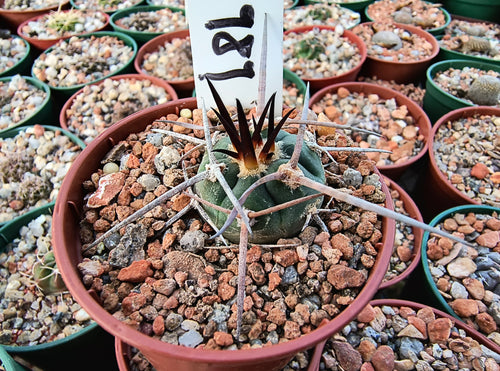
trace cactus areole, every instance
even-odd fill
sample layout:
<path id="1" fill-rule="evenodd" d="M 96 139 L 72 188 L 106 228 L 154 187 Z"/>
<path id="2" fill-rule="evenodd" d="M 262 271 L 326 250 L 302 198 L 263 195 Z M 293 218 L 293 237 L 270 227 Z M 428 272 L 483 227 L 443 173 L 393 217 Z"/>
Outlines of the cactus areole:
<path id="1" fill-rule="evenodd" d="M 253 132 L 251 132 L 244 110 L 237 99 L 237 106 L 239 133 L 230 115 L 211 83 L 209 84 L 217 104 L 218 111 L 214 110 L 226 130 L 216 141 L 213 148 L 214 156 L 217 162 L 224 165 L 223 175 L 237 199 L 254 183 L 261 177 L 276 172 L 280 166 L 286 164 L 291 158 L 296 142 L 296 135 L 280 130 L 292 111 L 288 112 L 275 127 L 274 124 L 274 94 L 269 100 L 257 122 L 253 117 Z M 259 216 L 252 221 L 252 235 L 248 237 L 251 243 L 274 243 L 281 238 L 287 238 L 297 235 L 304 225 L 308 214 L 322 203 L 323 197 L 317 197 L 277 211 Z M 256 188 L 242 205 L 246 210 L 261 211 L 287 202 L 318 193 L 318 192 L 303 186 L 291 187 L 280 180 L 268 182 Z M 214 179 L 209 178 L 196 184 L 195 191 L 201 198 L 214 204 L 230 210 L 233 206 L 221 185 Z M 306 177 L 325 184 L 325 175 L 320 156 L 305 144 L 299 158 L 298 167 Z M 223 226 L 227 218 L 227 214 L 205 204 L 204 209 L 218 228 Z M 227 228 L 222 235 L 230 241 L 238 243 L 240 234 L 240 228 L 238 219 Z M 210 162 L 208 153 L 206 152 L 199 168 L 199 172 L 206 170 Z M 267 128 L 263 128 L 266 115 L 269 111 L 269 118 Z"/>

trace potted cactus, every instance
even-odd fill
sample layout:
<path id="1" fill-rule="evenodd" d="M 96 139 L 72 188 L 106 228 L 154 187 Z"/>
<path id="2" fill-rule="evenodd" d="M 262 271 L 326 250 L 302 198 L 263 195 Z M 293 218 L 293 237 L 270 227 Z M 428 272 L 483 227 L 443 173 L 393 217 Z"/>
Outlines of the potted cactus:
<path id="1" fill-rule="evenodd" d="M 128 344 L 139 349 L 157 369 L 217 369 L 228 367 L 280 369 L 297 353 L 313 346 L 344 326 L 375 293 L 386 271 L 392 250 L 393 223 L 376 215 L 397 218 L 426 229 L 425 225 L 390 211 L 391 205 L 373 165 L 363 154 L 347 149 L 350 141 L 341 133 L 316 141 L 305 126 L 318 124 L 303 117 L 298 121 L 290 109 L 274 124 L 274 99 L 270 98 L 250 125 L 242 106 L 226 108 L 215 88 L 210 86 L 218 108 L 207 113 L 190 98 L 150 108 L 120 121 L 89 145 L 68 177 L 56 205 L 54 227 L 60 232 L 54 236 L 56 260 L 69 289 L 102 326 Z M 236 127 L 230 112 L 239 120 Z M 334 200 L 336 209 L 326 200 Z M 328 171 L 320 171 L 324 164 Z"/>

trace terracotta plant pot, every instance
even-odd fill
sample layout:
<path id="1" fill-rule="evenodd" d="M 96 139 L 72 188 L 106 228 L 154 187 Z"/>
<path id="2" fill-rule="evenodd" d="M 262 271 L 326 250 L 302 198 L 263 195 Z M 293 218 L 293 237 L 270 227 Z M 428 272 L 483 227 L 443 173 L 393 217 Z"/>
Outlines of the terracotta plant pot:
<path id="1" fill-rule="evenodd" d="M 43 51 L 54 45 L 59 41 L 63 39 L 66 39 L 72 36 L 76 36 L 81 35 L 85 33 L 92 32 L 96 32 L 105 30 L 109 24 L 110 17 L 107 13 L 99 11 L 94 11 L 95 13 L 99 13 L 101 18 L 105 21 L 102 27 L 94 29 L 90 31 L 85 31 L 78 33 L 69 33 L 65 36 L 46 39 L 35 37 L 29 36 L 24 30 L 27 25 L 31 22 L 39 21 L 45 17 L 47 17 L 47 14 L 42 14 L 26 20 L 18 26 L 17 30 L 17 34 L 21 37 L 27 41 L 35 48 L 39 51 Z M 66 10 L 61 13 L 73 12 L 76 10 Z"/>
<path id="2" fill-rule="evenodd" d="M 164 88 L 166 92 L 170 97 L 171 101 L 178 99 L 176 92 L 171 85 L 164 80 L 147 75 L 133 74 L 126 74 L 122 75 L 116 75 L 108 78 L 115 81 L 126 80 L 145 81 L 143 80 L 151 81 L 152 85 Z M 76 129 L 70 125 L 68 125 L 68 111 L 72 106 L 79 95 L 87 93 L 86 87 L 83 87 L 69 98 L 62 107 L 59 117 L 59 122 L 62 128 L 71 132 L 80 137 L 80 139 L 86 142 L 90 141 L 90 136 L 87 135 L 84 137 L 75 133 Z M 92 86 L 101 86 L 105 80 L 101 80 L 101 81 L 89 85 Z M 102 101 L 103 101 L 109 98 L 105 96 L 102 96 Z M 104 128 L 96 134 L 99 134 L 106 129 Z M 139 109 L 143 109 L 147 107 L 142 107 Z"/>
<path id="3" fill-rule="evenodd" d="M 383 1 L 390 5 L 395 4 L 393 3 L 399 4 L 394 1 L 382 0 L 378 0 L 373 3 L 368 5 L 364 10 L 366 16 L 369 22 L 390 22 L 397 23 L 399 22 L 394 20 L 392 9 L 388 9 L 385 13 L 380 15 L 377 17 L 374 13 L 374 8 L 381 4 Z M 404 24 L 408 24 L 412 26 L 420 28 L 433 35 L 437 35 L 442 34 L 447 26 L 451 22 L 451 17 L 447 10 L 442 7 L 438 7 L 439 11 L 441 12 L 444 17 L 444 23 L 437 27 L 421 27 L 416 24 L 419 22 L 404 22 Z M 419 1 L 421 0 L 412 3 L 417 4 L 424 4 L 431 5 L 431 3 L 427 1 Z M 394 6 L 394 11 L 398 8 Z M 415 9 L 412 14 L 416 13 Z M 412 4 L 410 3 L 410 9 Z M 403 2 L 398 3 L 402 4 Z M 387 5 L 384 6 L 387 8 Z"/>
<path id="4" fill-rule="evenodd" d="M 185 13 L 184 9 L 166 6 L 137 6 L 130 8 L 121 10 L 114 13 L 111 17 L 110 21 L 111 25 L 115 31 L 124 33 L 128 35 L 134 39 L 141 46 L 152 39 L 165 33 L 160 31 L 158 32 L 152 32 L 132 30 L 128 28 L 126 28 L 120 23 L 121 19 L 129 16 L 135 13 L 144 12 L 155 12 L 164 9 L 169 9 L 174 12 L 180 12 L 183 16 Z M 183 28 L 187 28 L 187 24 Z"/>
<path id="5" fill-rule="evenodd" d="M 320 102 L 323 97 L 328 94 L 336 94 L 340 88 L 346 89 L 350 92 L 355 93 L 362 94 L 366 97 L 371 94 L 377 94 L 380 98 L 385 100 L 394 98 L 399 106 L 406 105 L 409 115 L 414 118 L 414 125 L 418 127 L 418 135 L 423 136 L 423 146 L 419 153 L 399 163 L 395 163 L 388 165 L 379 165 L 377 166 L 382 174 L 394 180 L 396 180 L 411 166 L 423 157 L 427 151 L 430 132 L 431 132 L 431 124 L 427 116 L 421 107 L 413 101 L 404 95 L 393 90 L 376 84 L 359 82 L 348 82 L 344 83 L 336 84 L 324 88 L 317 92 L 311 97 L 309 106 L 312 107 Z"/>
<path id="6" fill-rule="evenodd" d="M 452 111 L 441 117 L 435 124 L 430 135 L 429 142 L 429 161 L 427 174 L 425 178 L 426 180 L 423 186 L 423 192 L 432 198 L 426 202 L 424 206 L 425 210 L 425 215 L 432 218 L 437 214 L 451 207 L 468 204 L 480 204 L 480 202 L 471 198 L 454 186 L 448 176 L 443 173 L 439 168 L 435 156 L 435 150 L 436 146 L 435 139 L 437 131 L 449 123 L 464 118 L 469 118 L 477 115 L 500 116 L 500 108 L 479 106 L 475 107 L 466 107 Z"/>
<path id="7" fill-rule="evenodd" d="M 395 288 L 396 286 L 403 286 L 420 262 L 423 231 L 419 228 L 410 227 L 396 221 L 396 232 L 398 229 L 398 224 L 403 228 L 411 228 L 413 237 L 412 241 L 413 245 L 411 257 L 405 270 L 399 274 L 382 282 L 379 288 L 381 291 L 390 288 Z M 416 220 L 423 222 L 423 219 L 418 207 L 408 193 L 397 183 L 386 177 L 383 177 L 388 184 L 389 189 L 391 193 L 394 191 L 400 196 L 392 201 L 395 201 L 395 210 L 398 211 L 398 207 L 397 203 L 402 203 L 402 208 L 406 211 L 407 215 Z M 396 249 L 395 253 L 399 260 L 401 260 L 400 253 Z M 400 245 L 396 247 L 396 238 L 394 247 L 397 249 Z M 404 245 L 405 238 L 402 241 Z M 399 287 L 396 289 L 401 290 Z"/>
<path id="8" fill-rule="evenodd" d="M 118 365 L 119 371 L 130 371 L 134 370 L 133 362 L 135 365 L 133 358 L 137 356 L 129 345 L 126 344 L 118 338 L 115 338 L 115 351 L 116 361 Z M 315 359 L 317 352 L 313 352 L 318 346 L 315 347 L 308 350 L 304 353 L 308 356 L 309 364 L 306 368 L 300 368 L 300 370 L 317 371 L 317 363 Z M 144 361 L 142 357 L 139 364 L 142 366 Z M 25 371 L 23 370 L 11 370 L 14 371 Z M 152 367 L 149 362 L 148 366 Z"/>
<path id="9" fill-rule="evenodd" d="M 426 76 L 425 93 L 423 103 L 423 108 L 433 123 L 449 112 L 460 108 L 478 106 L 467 99 L 462 99 L 444 90 L 434 80 L 437 74 L 452 69 L 475 68 L 484 71 L 493 71 L 500 74 L 500 65 L 489 64 L 481 61 L 465 60 L 446 60 L 432 64 L 426 72 Z M 460 88 L 464 90 L 462 78 Z"/>
<path id="10" fill-rule="evenodd" d="M 33 10 L 11 10 L 3 8 L 4 4 L 4 0 L 0 0 L 0 19 L 4 20 L 11 30 L 12 32 L 16 32 L 19 25 L 28 19 L 35 17 L 42 14 L 49 13 L 50 11 L 54 11 L 59 8 L 59 4 L 44 8 Z M 67 9 L 69 6 L 69 1 L 61 1 L 61 9 Z"/>
<path id="11" fill-rule="evenodd" d="M 390 81 L 393 80 L 397 83 L 417 83 L 424 79 L 426 70 L 430 63 L 438 54 L 440 49 L 437 41 L 433 35 L 419 28 L 408 25 L 398 24 L 394 24 L 397 28 L 405 30 L 424 39 L 432 45 L 432 51 L 430 55 L 420 60 L 404 61 L 385 60 L 372 55 L 369 52 L 371 40 L 363 40 L 367 46 L 368 54 L 365 62 L 361 71 L 361 75 L 371 77 L 375 76 L 379 79 Z M 354 27 L 352 31 L 360 36 L 359 27 L 371 27 L 374 22 L 366 22 Z"/>
<path id="12" fill-rule="evenodd" d="M 140 74 L 148 75 L 148 74 L 142 67 L 144 60 L 146 54 L 157 51 L 167 43 L 176 38 L 185 39 L 189 37 L 189 30 L 180 30 L 158 36 L 145 43 L 138 51 L 134 63 L 134 69 Z M 165 79 L 177 92 L 180 98 L 192 94 L 195 85 L 194 82 L 194 77 L 190 77 L 182 80 Z"/>
<path id="13" fill-rule="evenodd" d="M 306 84 L 309 83 L 311 92 L 315 92 L 327 86 L 338 83 L 351 81 L 355 81 L 360 71 L 362 66 L 365 62 L 367 54 L 366 47 L 362 40 L 351 31 L 346 29 L 341 36 L 348 39 L 350 43 L 355 45 L 359 50 L 360 60 L 358 64 L 346 72 L 341 73 L 334 76 L 321 78 L 310 78 L 305 76 L 299 69 L 293 70 Z M 305 33 L 314 30 L 329 30 L 333 32 L 336 28 L 333 26 L 303 26 L 284 31 L 285 39 L 287 34 L 296 33 L 296 34 Z"/>
<path id="14" fill-rule="evenodd" d="M 450 229 L 455 216 L 460 215 L 456 221 L 473 217 L 479 224 L 480 216 L 494 216 L 497 224 L 500 208 L 490 206 L 469 204 L 455 207 L 446 210 L 437 215 L 429 224 L 434 227 L 447 228 L 451 231 L 465 235 L 465 239 L 475 245 L 466 248 L 475 251 L 471 254 L 461 249 L 460 244 L 454 243 L 448 253 L 441 256 L 440 251 L 441 241 L 427 232 L 423 234 L 421 256 L 426 286 L 431 293 L 431 298 L 436 302 L 438 307 L 466 325 L 466 327 L 478 333 L 483 338 L 491 343 L 490 348 L 500 354 L 500 345 L 497 340 L 499 331 L 497 326 L 491 327 L 496 320 L 490 315 L 494 315 L 494 307 L 498 305 L 498 299 L 493 299 L 493 303 L 489 303 L 485 296 L 476 296 L 478 289 L 486 294 L 487 290 L 494 297 L 491 287 L 491 283 L 483 279 L 483 274 L 496 271 L 495 265 L 490 267 L 485 265 L 489 258 L 487 254 L 497 254 L 492 246 L 479 239 L 490 233 L 498 233 L 498 231 L 491 230 L 483 220 L 484 229 L 479 231 L 472 227 L 472 232 L 459 232 L 457 227 Z M 455 284 L 467 289 L 464 295 L 454 296 L 452 290 Z M 466 260 L 473 262 L 474 266 L 460 269 L 460 274 L 455 270 L 456 264 L 465 264 Z M 467 305 L 478 303 L 482 306 L 480 312 L 469 311 Z M 442 276 L 446 283 L 437 281 L 439 276 L 436 272 L 440 267 L 446 274 Z M 465 228 L 476 223 L 464 222 L 459 228 Z M 492 281 L 498 283 L 498 277 Z M 471 285 L 477 286 L 474 289 Z"/>
<path id="15" fill-rule="evenodd" d="M 422 323 L 428 333 L 431 326 L 436 329 L 439 325 L 442 329 L 449 327 L 454 334 L 444 340 L 427 338 L 423 340 L 404 336 L 398 338 L 404 338 L 426 343 L 428 347 L 432 349 L 432 344 L 436 344 L 438 348 L 451 350 L 453 343 L 468 338 L 466 342 L 476 341 L 483 351 L 481 355 L 476 353 L 471 357 L 470 351 L 465 358 L 485 361 L 488 356 L 489 365 L 494 364 L 495 360 L 492 356 L 491 352 L 497 352 L 494 342 L 486 338 L 480 333 L 466 326 L 455 318 L 440 310 L 418 302 L 396 299 L 377 299 L 371 301 L 365 313 L 373 313 L 376 309 L 378 314 L 385 314 L 392 309 L 399 311 L 398 315 L 408 322 L 408 317 L 416 317 L 415 322 Z M 397 360 L 398 364 L 403 368 L 409 365 L 399 356 L 404 347 L 395 339 L 397 333 L 390 324 L 390 320 L 382 320 L 383 333 L 387 334 L 393 352 L 397 354 L 396 360 L 390 360 L 389 352 L 379 352 L 386 355 L 381 358 L 379 354 L 370 357 L 369 352 L 374 352 L 383 345 L 389 345 L 378 340 L 374 345 L 369 334 L 356 342 L 363 340 L 371 342 L 375 349 L 368 350 L 364 347 L 348 342 L 353 349 L 350 353 L 351 358 L 343 358 L 347 351 L 342 352 L 342 346 L 332 350 L 331 344 L 318 344 L 311 360 L 311 370 L 319 371 L 323 353 L 327 352 L 342 365 L 351 365 L 353 370 L 358 370 L 361 363 L 361 370 L 368 369 L 383 369 Z M 433 365 L 434 361 L 423 357 L 418 354 L 413 354 L 414 359 L 407 358 L 406 360 L 412 362 L 413 368 L 417 364 L 423 367 Z M 338 343 L 346 343 L 343 333 L 337 338 L 331 337 Z M 377 332 L 372 329 L 368 323 L 357 320 L 365 328 L 370 327 L 370 333 Z M 454 348 L 452 352 L 456 357 L 461 351 Z M 363 355 L 369 359 L 355 359 L 354 352 L 361 358 Z M 432 330 L 436 334 L 444 334 L 446 331 Z M 485 352 L 483 346 L 489 348 L 489 354 Z M 382 308 L 386 308 L 387 311 L 382 312 Z M 323 370 L 332 368 L 322 367 Z M 436 325 L 430 325 L 433 321 Z M 393 369 L 399 369 L 397 365 Z M 407 348 L 412 349 L 410 344 Z M 352 363 L 347 363 L 348 359 Z M 411 324 L 406 327 L 414 326 Z"/>
<path id="16" fill-rule="evenodd" d="M 226 370 L 230 368 L 237 368 L 243 370 L 279 370 L 298 352 L 310 348 L 340 329 L 368 303 L 375 293 L 386 271 L 392 250 L 392 240 L 379 249 L 376 260 L 366 283 L 348 309 L 340 312 L 334 319 L 307 334 L 286 342 L 255 349 L 225 351 L 196 349 L 162 342 L 138 331 L 116 318 L 106 310 L 92 293 L 84 285 L 77 265 L 82 261 L 80 240 L 74 237 L 79 234 L 79 222 L 83 208 L 83 196 L 82 183 L 90 177 L 92 173 L 102 166 L 101 161 L 114 145 L 123 140 L 131 133 L 138 133 L 155 120 L 170 113 L 179 113 L 183 108 L 196 109 L 196 98 L 187 98 L 143 110 L 120 121 L 95 140 L 91 142 L 70 169 L 56 203 L 54 214 L 54 226 L 59 233 L 54 235 L 54 241 L 56 260 L 67 286 L 76 299 L 85 309 L 102 327 L 125 343 L 137 348 L 152 364 L 159 371 L 176 369 L 183 370 Z M 394 224 L 384 218 L 382 222 L 384 236 L 394 236 Z M 392 207 L 390 196 L 386 196 L 386 207 Z"/>

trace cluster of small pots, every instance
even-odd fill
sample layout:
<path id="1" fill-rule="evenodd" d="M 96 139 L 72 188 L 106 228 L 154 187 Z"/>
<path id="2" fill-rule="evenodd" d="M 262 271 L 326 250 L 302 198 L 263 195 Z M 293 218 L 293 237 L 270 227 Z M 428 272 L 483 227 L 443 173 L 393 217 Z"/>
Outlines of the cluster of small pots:
<path id="1" fill-rule="evenodd" d="M 467 0 L 441 3 L 395 0 L 333 2 L 316 0 L 285 3 L 284 66 L 286 106 L 303 105 L 307 82 L 311 96 L 309 107 L 318 121 L 347 125 L 345 132 L 355 146 L 387 150 L 392 153 L 366 153 L 375 162 L 396 210 L 414 219 L 447 229 L 438 223 L 463 216 L 468 220 L 451 232 L 476 244 L 477 249 L 453 246 L 443 249 L 451 242 L 402 223 L 396 223 L 391 251 L 378 258 L 367 285 L 348 313 L 344 310 L 328 323 L 303 332 L 304 343 L 293 340 L 253 350 L 200 350 L 162 343 L 146 334 L 148 329 L 133 330 L 107 312 L 88 292 L 76 267 L 82 259 L 75 237 L 79 230 L 82 197 L 80 186 L 92 178 L 112 146 L 167 114 L 182 116 L 181 111 L 194 105 L 194 81 L 184 1 L 125 2 L 96 9 L 93 2 L 69 2 L 51 8 L 4 12 L 0 0 L 0 16 L 16 34 L 0 40 L 0 51 L 8 39 L 7 49 L 14 50 L 15 60 L 0 65 L 0 90 L 8 91 L 11 116 L 1 118 L 2 151 L 7 151 L 11 138 L 24 129 L 43 139 L 41 124 L 54 124 L 62 129 L 55 136 L 66 135 L 75 142 L 67 151 L 83 151 L 76 160 L 66 153 L 56 162 L 75 161 L 77 165 L 64 175 L 63 194 L 49 209 L 64 234 L 52 238 L 60 273 L 74 298 L 93 319 L 81 333 L 88 348 L 99 337 L 107 360 L 115 345 L 119 371 L 161 369 L 168 359 L 168 367 L 227 367 L 293 370 L 335 370 L 348 364 L 341 354 L 347 347 L 362 369 L 384 369 L 375 350 L 364 352 L 357 341 L 376 323 L 356 317 L 373 297 L 400 297 L 411 282 L 425 279 L 435 301 L 435 318 L 446 318 L 451 334 L 439 344 L 445 353 L 467 343 L 484 352 L 472 365 L 483 364 L 486 370 L 497 371 L 500 360 L 500 291 L 500 277 L 484 278 L 486 268 L 500 270 L 498 222 L 479 223 L 481 212 L 498 221 L 500 209 L 500 166 L 498 160 L 500 111 L 500 27 L 490 15 L 500 13 L 496 4 L 488 4 L 488 13 L 471 20 Z M 439 353 L 413 319 L 422 308 L 418 304 L 405 302 L 387 303 L 381 301 L 368 304 L 369 308 L 379 305 L 389 322 L 400 315 L 420 330 L 409 335 L 424 344 L 420 360 L 412 359 L 417 368 L 426 364 L 442 366 L 449 360 L 435 355 Z M 7 351 L 26 367 L 60 368 L 51 364 L 51 352 L 60 353 L 78 333 L 43 345 L 7 346 Z M 91 48 L 97 57 L 92 73 L 77 70 L 84 62 L 76 60 L 74 70 L 58 63 L 67 50 L 84 54 Z M 471 278 L 483 283 L 480 299 L 460 275 L 450 274 L 450 265 L 468 258 Z M 0 224 L 2 251 L 20 232 L 20 223 L 28 224 L 28 220 L 12 212 L 12 222 Z M 341 129 L 320 126 L 311 132 L 331 142 Z M 19 94 L 31 97 L 26 118 L 14 108 Z M 395 340 L 390 358 L 400 367 L 409 367 Z M 49 10 L 62 16 L 54 21 L 58 31 L 42 32 Z M 131 350 L 141 351 L 142 369 L 133 363 Z M 21 365 L 0 357 L 7 371 Z M 46 200 L 53 203 L 61 184 L 53 184 L 53 197 Z M 9 212 L 15 211 L 17 198 L 5 206 Z M 316 54 L 327 56 L 320 61 L 310 58 Z M 383 2 L 395 8 L 383 12 Z M 193 122 L 195 118 L 185 116 L 181 121 Z M 36 94 L 22 92 L 26 89 L 36 89 Z M 109 370 L 117 367 L 113 358 Z M 445 253 L 436 255 L 437 246 Z M 356 336 L 354 329 L 366 332 Z M 0 152 L 0 165 L 5 162 Z M 58 314 L 61 304 L 53 309 Z"/>

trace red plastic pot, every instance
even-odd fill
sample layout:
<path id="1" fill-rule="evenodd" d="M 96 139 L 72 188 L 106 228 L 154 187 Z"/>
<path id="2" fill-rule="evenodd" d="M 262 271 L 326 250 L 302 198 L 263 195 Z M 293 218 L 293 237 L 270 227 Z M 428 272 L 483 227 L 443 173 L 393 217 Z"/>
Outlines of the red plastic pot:
<path id="1" fill-rule="evenodd" d="M 436 319 L 441 318 L 446 318 L 452 321 L 453 326 L 466 333 L 466 336 L 470 337 L 475 340 L 481 345 L 483 345 L 495 352 L 499 353 L 499 346 L 487 337 L 458 320 L 454 317 L 438 309 L 431 307 Z M 374 307 L 380 307 L 384 306 L 393 307 L 407 307 L 417 311 L 425 308 L 429 308 L 429 306 L 421 303 L 411 301 L 396 299 L 377 299 L 371 301 L 369 304 Z M 316 346 L 313 357 L 311 359 L 308 371 L 318 371 L 319 369 L 323 351 L 327 340 Z M 397 348 L 393 351 L 397 352 Z"/>
<path id="2" fill-rule="evenodd" d="M 142 66 L 145 54 L 153 52 L 166 43 L 176 38 L 184 39 L 189 37 L 189 30 L 181 30 L 168 33 L 158 36 L 147 42 L 138 50 L 134 63 L 135 70 L 140 74 L 147 75 L 147 73 L 143 71 Z M 178 93 L 182 97 L 191 95 L 195 86 L 193 77 L 183 80 L 167 80 Z"/>
<path id="3" fill-rule="evenodd" d="M 414 236 L 413 245 L 413 251 L 410 264 L 408 266 L 405 271 L 393 278 L 382 282 L 379 289 L 382 290 L 392 287 L 407 280 L 420 262 L 421 252 L 421 246 L 423 233 L 423 229 L 412 227 L 412 232 Z M 418 207 L 409 194 L 399 185 L 394 181 L 386 177 L 384 178 L 388 185 L 390 191 L 394 190 L 399 193 L 399 200 L 402 201 L 404 208 L 410 217 L 418 221 L 423 222 L 423 218 Z"/>
<path id="4" fill-rule="evenodd" d="M 82 185 L 101 164 L 101 160 L 119 141 L 124 139 L 131 133 L 139 132 L 156 119 L 171 113 L 179 113 L 182 108 L 196 109 L 196 98 L 186 98 L 145 109 L 125 118 L 114 125 L 88 145 L 77 158 L 65 177 L 57 199 L 53 215 L 53 246 L 58 266 L 65 282 L 72 295 L 95 321 L 107 331 L 125 343 L 137 348 L 151 363 L 158 371 L 177 370 L 224 370 L 233 369 L 262 371 L 280 370 L 298 352 L 308 349 L 342 329 L 375 295 L 387 269 L 391 255 L 395 224 L 393 220 L 383 219 L 383 244 L 380 249 L 368 280 L 352 304 L 326 324 L 294 340 L 257 349 L 224 351 L 195 349 L 166 343 L 146 335 L 125 324 L 104 309 L 95 295 L 84 286 L 77 264 L 82 260 L 80 239 L 78 239 L 83 200 Z M 386 207 L 393 209 L 393 204 L 387 188 L 383 183 L 383 189 L 386 194 Z"/>
<path id="5" fill-rule="evenodd" d="M 0 0 L 0 19 L 3 19 L 13 32 L 15 32 L 20 24 L 29 19 L 58 9 L 60 5 L 56 5 L 44 8 L 33 10 L 11 10 L 3 8 L 4 4 L 4 0 Z M 69 4 L 69 0 L 61 2 L 61 9 L 67 9 Z"/>
<path id="6" fill-rule="evenodd" d="M 39 20 L 42 18 L 47 16 L 47 14 L 42 14 L 26 20 L 20 24 L 17 28 L 17 34 L 24 39 L 29 42 L 32 46 L 40 51 L 43 51 L 56 44 L 60 40 L 69 38 L 72 36 L 77 36 L 87 32 L 85 31 L 81 33 L 76 33 L 71 35 L 60 37 L 48 39 L 43 39 L 35 37 L 31 37 L 24 33 L 23 30 L 28 24 L 30 22 Z M 93 32 L 102 31 L 106 29 L 109 24 L 110 20 L 110 16 L 106 13 L 98 10 L 93 11 L 93 12 L 101 14 L 101 17 L 105 19 L 103 27 L 89 31 L 88 32 Z M 67 10 L 62 12 L 65 13 L 72 11 L 73 10 Z"/>
<path id="7" fill-rule="evenodd" d="M 476 114 L 500 116 L 500 108 L 485 106 L 474 106 L 472 107 L 466 107 L 454 110 L 441 117 L 435 124 L 432 129 L 429 139 L 429 162 L 427 172 L 426 180 L 424 184 L 424 194 L 432 195 L 432 199 L 425 203 L 425 207 L 430 216 L 434 216 L 443 211 L 456 206 L 468 204 L 481 204 L 469 197 L 464 193 L 458 190 L 451 182 L 446 175 L 442 173 L 438 167 L 435 157 L 434 150 L 434 139 L 439 128 L 449 122 L 462 118 L 474 116 Z"/>
<path id="8" fill-rule="evenodd" d="M 367 51 L 365 43 L 356 34 L 349 30 L 345 30 L 342 36 L 346 38 L 358 47 L 361 59 L 358 65 L 346 72 L 336 76 L 321 78 L 307 78 L 301 75 L 299 71 L 294 71 L 306 84 L 309 83 L 311 91 L 315 92 L 330 85 L 343 82 L 355 81 L 367 57 Z M 284 32 L 284 36 L 291 33 L 304 33 L 314 29 L 335 31 L 335 26 L 328 26 L 304 26 L 291 29 Z"/>
<path id="9" fill-rule="evenodd" d="M 375 76 L 379 79 L 390 81 L 393 80 L 397 83 L 414 83 L 425 78 L 425 73 L 432 60 L 438 55 L 440 48 L 437 40 L 432 34 L 417 27 L 403 24 L 396 24 L 398 28 L 404 29 L 423 38 L 432 44 L 432 54 L 428 57 L 421 60 L 409 62 L 398 62 L 379 59 L 368 54 L 365 62 L 361 71 L 361 75 L 371 77 Z M 374 22 L 367 22 L 353 28 L 354 33 L 357 27 L 370 25 Z"/>
<path id="10" fill-rule="evenodd" d="M 418 154 L 401 163 L 388 165 L 378 166 L 378 168 L 382 174 L 394 180 L 396 180 L 411 166 L 424 156 L 427 151 L 431 128 L 431 124 L 429 119 L 421 107 L 416 103 L 404 95 L 389 88 L 377 84 L 360 82 L 345 82 L 328 86 L 315 93 L 310 99 L 309 108 L 316 104 L 328 93 L 336 93 L 338 89 L 342 87 L 347 89 L 351 92 L 363 93 L 366 96 L 370 94 L 376 94 L 383 99 L 389 99 L 394 98 L 399 106 L 406 105 L 409 113 L 415 120 L 415 124 L 419 129 L 419 134 L 424 135 L 424 146 Z"/>
<path id="11" fill-rule="evenodd" d="M 169 83 L 164 80 L 152 76 L 137 74 L 125 74 L 121 75 L 116 75 L 108 78 L 114 80 L 130 79 L 143 80 L 150 80 L 153 84 L 164 88 L 166 92 L 171 96 L 171 100 L 177 100 L 178 98 L 177 94 L 173 87 Z M 67 130 L 72 131 L 68 126 L 68 121 L 67 110 L 71 107 L 75 100 L 78 95 L 83 94 L 85 87 L 83 87 L 70 97 L 65 103 L 62 108 L 60 112 L 59 118 L 59 122 L 62 128 Z M 104 80 L 98 82 L 90 85 L 99 85 L 104 83 Z"/>

